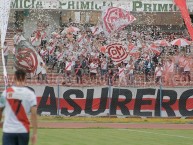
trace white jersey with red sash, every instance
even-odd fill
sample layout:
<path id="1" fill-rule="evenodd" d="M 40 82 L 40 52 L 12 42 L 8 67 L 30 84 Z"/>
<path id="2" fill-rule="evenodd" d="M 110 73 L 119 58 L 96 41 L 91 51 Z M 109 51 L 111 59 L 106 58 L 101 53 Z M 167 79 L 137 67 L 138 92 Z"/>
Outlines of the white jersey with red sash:
<path id="1" fill-rule="evenodd" d="M 124 77 L 125 76 L 125 72 L 123 72 L 127 69 L 123 68 L 119 68 L 121 67 L 118 68 L 119 72 L 118 73 L 119 77 Z"/>
<path id="2" fill-rule="evenodd" d="M 41 50 L 40 53 L 41 56 L 43 57 L 48 54 L 48 50 Z"/>
<path id="3" fill-rule="evenodd" d="M 24 35 L 15 35 L 13 39 L 14 39 L 14 44 L 17 45 L 19 44 L 21 40 L 27 40 L 22 36 Z"/>
<path id="4" fill-rule="evenodd" d="M 58 54 L 56 58 L 57 58 L 58 61 L 62 61 L 64 56 L 64 53 L 62 52 Z"/>
<path id="5" fill-rule="evenodd" d="M 9 52 L 9 47 L 8 46 L 4 46 L 3 48 L 4 54 L 4 56 L 7 56 Z"/>
<path id="6" fill-rule="evenodd" d="M 3 127 L 3 132 L 6 133 L 28 133 L 30 129 L 30 123 L 27 116 L 30 112 L 31 108 L 32 107 L 37 105 L 37 102 L 35 94 L 31 90 L 26 87 L 14 87 L 14 86 L 10 88 L 3 92 L 1 97 L 0 98 L 0 108 L 5 107 L 5 115 Z"/>
<path id="7" fill-rule="evenodd" d="M 33 46 L 39 46 L 41 43 L 41 38 L 33 37 L 31 37 L 31 42 Z"/>
<path id="8" fill-rule="evenodd" d="M 53 46 L 48 46 L 49 51 L 49 55 L 53 55 L 53 54 L 55 50 L 55 45 L 51 45 Z"/>
<path id="9" fill-rule="evenodd" d="M 164 67 L 165 74 L 166 73 L 173 73 L 174 69 L 174 63 L 172 61 L 171 63 L 167 62 L 166 63 Z"/>
<path id="10" fill-rule="evenodd" d="M 41 32 L 41 38 L 42 40 L 46 40 L 47 34 L 46 32 Z"/>
<path id="11" fill-rule="evenodd" d="M 15 35 L 13 39 L 14 39 L 14 44 L 17 45 L 18 45 L 21 40 L 21 36 L 19 35 Z"/>
<path id="12" fill-rule="evenodd" d="M 70 62 L 66 61 L 66 64 L 65 71 L 71 71 L 72 69 L 72 62 Z"/>

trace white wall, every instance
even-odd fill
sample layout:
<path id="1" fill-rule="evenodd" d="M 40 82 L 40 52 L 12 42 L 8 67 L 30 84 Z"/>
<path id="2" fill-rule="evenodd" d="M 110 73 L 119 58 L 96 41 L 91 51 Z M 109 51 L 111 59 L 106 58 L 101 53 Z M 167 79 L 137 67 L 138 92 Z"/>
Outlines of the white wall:
<path id="1" fill-rule="evenodd" d="M 43 10 L 39 11 L 41 10 L 33 11 L 31 10 L 29 15 L 28 17 L 24 17 L 24 34 L 25 38 L 29 38 L 33 32 L 34 31 L 37 29 L 37 25 L 38 19 L 40 19 L 44 21 L 45 20 L 49 22 L 49 27 L 47 29 L 47 33 L 49 34 L 55 30 L 55 28 L 59 27 L 60 15 L 59 11 L 55 11 Z"/>

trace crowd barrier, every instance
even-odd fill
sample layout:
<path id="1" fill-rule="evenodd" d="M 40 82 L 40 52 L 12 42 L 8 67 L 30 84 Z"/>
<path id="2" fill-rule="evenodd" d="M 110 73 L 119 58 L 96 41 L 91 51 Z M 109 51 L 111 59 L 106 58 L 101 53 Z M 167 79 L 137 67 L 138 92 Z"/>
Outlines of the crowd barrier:
<path id="1" fill-rule="evenodd" d="M 35 78 L 28 78 L 26 81 L 27 85 L 49 85 L 53 86 L 58 85 L 73 86 L 71 87 L 78 86 L 85 86 L 83 87 L 90 86 L 94 86 L 109 85 L 109 81 L 113 83 L 111 85 L 115 86 L 130 87 L 147 87 L 152 86 L 150 87 L 159 86 L 161 82 L 157 82 L 156 84 L 156 79 L 154 75 L 148 77 L 149 81 L 145 81 L 145 75 L 141 74 L 137 74 L 133 76 L 133 81 L 130 80 L 129 76 L 126 76 L 125 79 L 125 84 L 122 80 L 122 82 L 119 82 L 119 80 L 118 76 L 116 76 L 110 81 L 108 77 L 101 77 L 101 76 L 97 74 L 95 79 L 93 79 L 88 75 L 82 76 L 82 83 L 79 79 L 79 82 L 77 82 L 77 79 L 75 75 L 72 75 L 70 79 L 71 80 L 69 83 L 69 78 L 67 77 L 63 74 L 62 74 L 51 73 L 47 74 L 47 83 L 46 81 L 41 79 L 41 74 L 39 80 L 37 75 Z M 185 81 L 184 76 L 176 75 L 170 76 L 170 78 L 172 78 L 168 83 L 165 81 L 165 77 L 163 74 L 161 81 L 162 86 L 167 87 L 189 87 L 193 86 L 193 81 Z M 9 84 L 11 85 L 14 84 L 14 75 L 8 75 Z M 2 75 L 0 78 L 0 82 L 3 83 L 4 83 L 4 78 Z M 192 77 L 193 77 L 192 73 L 191 76 Z"/>
<path id="2" fill-rule="evenodd" d="M 38 104 L 38 114 L 41 115 L 67 116 L 123 116 L 127 117 L 131 116 L 150 117 L 189 117 L 193 116 L 193 89 L 189 88 L 165 88 L 161 86 L 159 87 L 144 88 L 126 87 L 100 86 L 96 87 L 78 87 L 54 86 L 37 86 L 30 86 L 35 92 L 37 96 Z"/>

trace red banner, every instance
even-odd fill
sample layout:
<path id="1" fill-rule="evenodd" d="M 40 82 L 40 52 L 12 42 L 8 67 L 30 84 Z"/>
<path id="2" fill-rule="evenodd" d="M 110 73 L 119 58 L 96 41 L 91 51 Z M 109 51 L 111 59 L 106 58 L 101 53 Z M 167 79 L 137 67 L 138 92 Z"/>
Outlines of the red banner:
<path id="1" fill-rule="evenodd" d="M 187 10 L 186 0 L 174 0 L 175 3 L 179 8 L 181 12 L 181 14 L 183 18 L 187 28 L 192 40 L 193 40 L 193 29 L 190 16 L 189 15 L 188 8 Z"/>

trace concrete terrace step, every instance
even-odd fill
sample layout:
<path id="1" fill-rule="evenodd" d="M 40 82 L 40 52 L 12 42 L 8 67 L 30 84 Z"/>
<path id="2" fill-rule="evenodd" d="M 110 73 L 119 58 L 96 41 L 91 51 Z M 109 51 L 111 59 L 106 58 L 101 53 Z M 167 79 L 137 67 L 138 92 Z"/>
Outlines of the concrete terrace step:
<path id="1" fill-rule="evenodd" d="M 7 66 L 14 66 L 14 61 L 9 61 L 8 59 Z M 2 66 L 3 64 L 1 60 L 0 61 L 1 61 L 0 65 Z"/>
<path id="2" fill-rule="evenodd" d="M 12 69 L 6 69 L 7 71 L 7 73 L 13 73 L 14 75 L 14 70 Z M 1 69 L 0 72 L 3 73 L 3 69 Z"/>
<path id="3" fill-rule="evenodd" d="M 8 65 L 7 64 L 6 69 L 13 69 L 13 66 Z M 4 68 L 2 67 L 4 66 L 0 65 L 0 70 Z"/>

